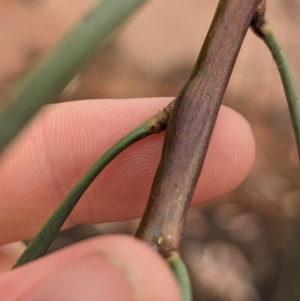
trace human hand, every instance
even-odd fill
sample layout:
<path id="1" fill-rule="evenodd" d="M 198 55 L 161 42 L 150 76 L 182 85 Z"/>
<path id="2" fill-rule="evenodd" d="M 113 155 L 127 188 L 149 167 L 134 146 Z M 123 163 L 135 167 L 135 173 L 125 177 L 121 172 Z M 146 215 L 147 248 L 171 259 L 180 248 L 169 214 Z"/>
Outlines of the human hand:
<path id="1" fill-rule="evenodd" d="M 168 104 L 172 99 L 160 98 L 147 99 L 115 100 L 95 100 L 65 103 L 49 106 L 43 110 L 5 153 L 0 164 L 0 246 L 0 267 L 10 267 L 20 254 L 22 248 L 19 243 L 5 245 L 13 242 L 26 239 L 35 235 L 50 215 L 84 173 L 105 150 L 131 130 Z M 0 292 L 1 300 L 36 301 L 116 300 L 120 301 L 139 300 L 149 301 L 170 300 L 180 300 L 179 291 L 173 276 L 163 259 L 144 243 L 133 238 L 121 235 L 109 235 L 82 242 L 9 272 L 0 275 Z M 83 223 L 97 223 L 129 219 L 140 217 L 143 213 L 157 165 L 159 161 L 164 134 L 149 136 L 132 146 L 116 158 L 100 175 L 84 195 L 65 224 L 64 228 Z M 205 164 L 193 200 L 193 204 L 198 204 L 221 195 L 235 188 L 248 174 L 254 159 L 254 141 L 249 125 L 240 115 L 228 108 L 222 107 L 214 130 Z"/>

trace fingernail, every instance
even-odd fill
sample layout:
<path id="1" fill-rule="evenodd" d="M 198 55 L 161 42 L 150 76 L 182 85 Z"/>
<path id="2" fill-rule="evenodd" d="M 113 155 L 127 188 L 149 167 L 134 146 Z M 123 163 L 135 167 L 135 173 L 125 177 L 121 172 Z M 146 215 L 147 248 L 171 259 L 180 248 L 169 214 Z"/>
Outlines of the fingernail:
<path id="1" fill-rule="evenodd" d="M 61 270 L 42 281 L 28 293 L 22 301 L 77 301 L 87 300 L 91 301 L 108 300 L 135 300 L 134 295 L 134 290 L 131 290 L 129 283 L 125 278 L 124 274 L 112 263 L 105 258 L 100 257 L 102 256 L 93 255 L 93 256 L 83 258 L 79 261 L 67 266 Z"/>

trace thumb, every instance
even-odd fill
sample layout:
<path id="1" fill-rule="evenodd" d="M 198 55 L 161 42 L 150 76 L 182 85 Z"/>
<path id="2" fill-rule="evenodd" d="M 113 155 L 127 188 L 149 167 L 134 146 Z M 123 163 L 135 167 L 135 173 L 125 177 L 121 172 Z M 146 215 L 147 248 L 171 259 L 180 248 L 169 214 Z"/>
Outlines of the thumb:
<path id="1" fill-rule="evenodd" d="M 126 236 L 117 235 L 91 239 L 60 251 L 0 276 L 0 290 L 3 300 L 42 301 L 78 301 L 87 300 L 92 301 L 96 300 L 123 301 L 139 300 L 148 301 L 171 300 L 180 300 L 179 290 L 176 285 L 173 275 L 160 256 L 144 243 Z"/>

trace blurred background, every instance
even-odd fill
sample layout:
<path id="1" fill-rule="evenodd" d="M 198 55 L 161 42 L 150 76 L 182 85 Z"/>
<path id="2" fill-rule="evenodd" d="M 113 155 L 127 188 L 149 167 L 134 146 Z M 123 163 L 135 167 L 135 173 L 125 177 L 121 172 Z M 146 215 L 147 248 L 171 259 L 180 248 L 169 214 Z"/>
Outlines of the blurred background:
<path id="1" fill-rule="evenodd" d="M 189 210 L 182 246 L 182 251 L 191 273 L 194 290 L 194 300 L 247 301 L 270 300 L 280 274 L 281 247 L 286 241 L 283 235 L 283 221 L 286 217 L 282 212 L 295 211 L 300 198 L 300 173 L 295 143 L 285 97 L 275 63 L 264 44 L 249 31 L 246 37 L 223 103 L 242 114 L 251 124 L 257 142 L 257 152 L 255 164 L 250 175 L 239 188 L 223 197 Z M 188 78 L 205 37 L 217 5 L 218 0 L 150 0 L 138 11 L 93 60 L 72 82 L 61 96 L 59 101 L 93 98 L 119 98 L 165 96 L 175 96 Z M 35 61 L 49 50 L 80 18 L 84 16 L 96 1 L 92 0 L 10 0 L 0 0 L 0 92 L 3 96 L 8 87 L 25 73 Z M 300 82 L 300 40 L 299 36 L 300 22 L 300 0 L 274 0 L 267 3 L 267 17 L 290 61 L 299 86 Z M 110 233 L 134 233 L 139 221 L 132 221 L 91 226 L 86 225 L 63 231 L 52 246 L 52 250 L 95 235 Z"/>

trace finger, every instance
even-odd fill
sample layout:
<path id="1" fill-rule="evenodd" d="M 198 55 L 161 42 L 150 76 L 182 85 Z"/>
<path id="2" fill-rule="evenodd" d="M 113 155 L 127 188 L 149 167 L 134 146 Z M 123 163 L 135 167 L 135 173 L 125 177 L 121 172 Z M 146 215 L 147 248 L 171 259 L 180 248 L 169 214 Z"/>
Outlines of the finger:
<path id="1" fill-rule="evenodd" d="M 171 300 L 180 300 L 179 293 L 174 277 L 162 258 L 144 243 L 127 236 L 107 236 L 88 240 L 21 267 L 11 272 L 0 275 L 0 288 L 2 300 L 12 300 L 35 301 L 39 300 L 52 301 L 101 300 L 122 301 L 141 300 L 148 301 Z"/>
<path id="2" fill-rule="evenodd" d="M 93 163 L 114 143 L 135 127 L 164 107 L 171 99 L 155 99 L 107 100 L 102 101 L 96 100 L 66 103 L 50 106 L 41 113 L 4 156 L 0 169 L 0 184 L 2 188 L 0 199 L 0 244 L 32 237 L 71 189 Z M 120 155 L 107 167 L 86 192 L 65 225 L 69 226 L 79 223 L 95 223 L 134 218 L 141 216 L 146 204 L 154 174 L 159 161 L 164 135 L 158 134 L 147 138 L 135 144 Z M 254 146 L 253 137 L 248 123 L 237 113 L 226 107 L 221 107 L 202 175 L 197 188 L 194 204 L 202 202 L 228 192 L 240 183 L 248 173 L 254 159 Z"/>

